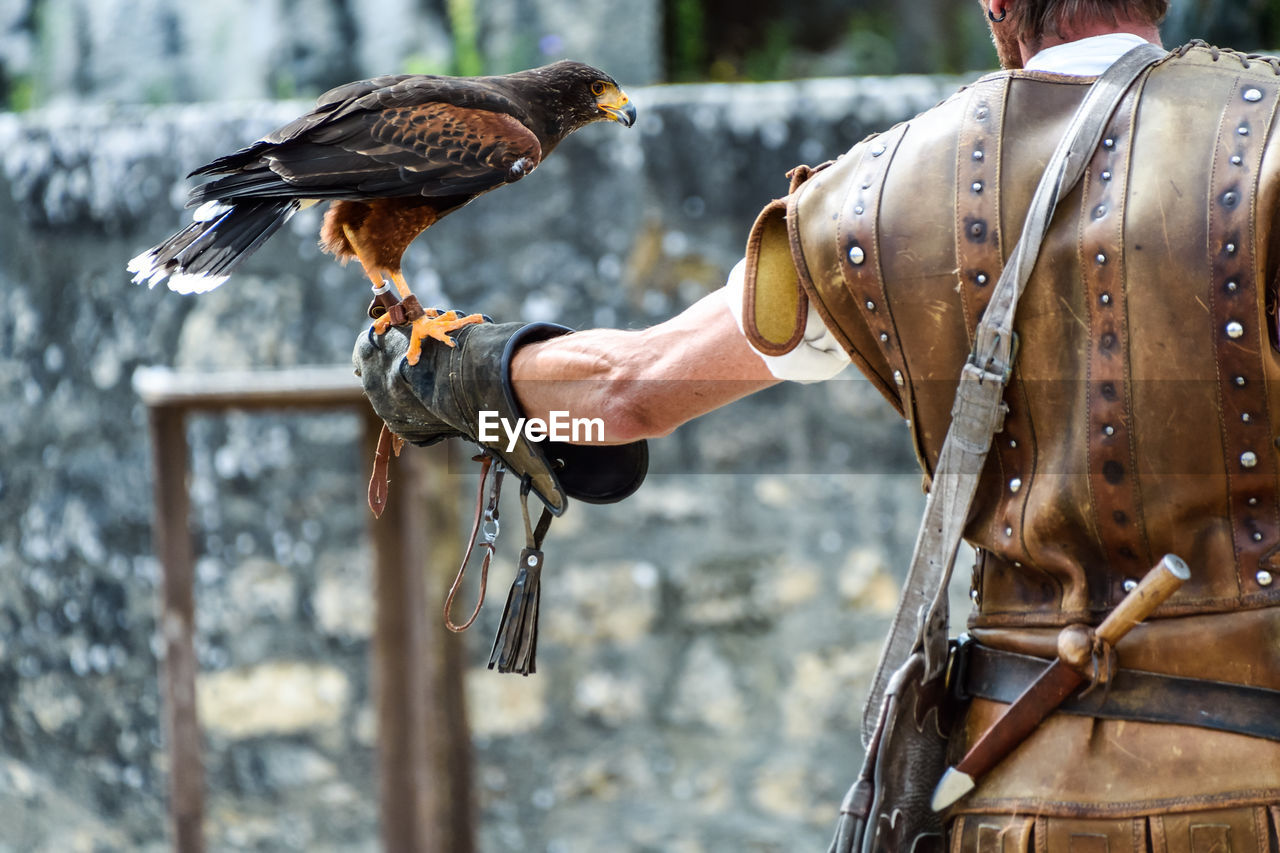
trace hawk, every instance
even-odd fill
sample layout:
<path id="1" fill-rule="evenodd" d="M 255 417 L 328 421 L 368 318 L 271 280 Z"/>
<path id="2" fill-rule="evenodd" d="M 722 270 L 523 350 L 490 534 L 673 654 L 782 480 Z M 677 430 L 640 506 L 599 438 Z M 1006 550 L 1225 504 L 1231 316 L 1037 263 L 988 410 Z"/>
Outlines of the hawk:
<path id="1" fill-rule="evenodd" d="M 593 121 L 614 120 L 630 128 L 637 115 L 634 107 L 615 81 L 604 72 L 578 62 L 564 61 L 503 76 L 460 78 L 431 75 L 391 75 L 345 84 L 320 96 L 314 109 L 247 147 L 194 170 L 189 176 L 215 176 L 191 191 L 187 206 L 196 208 L 191 225 L 128 263 L 134 282 L 153 286 L 167 278 L 170 289 L 187 294 L 211 291 L 298 210 L 325 200 L 331 203 L 323 218 L 320 246 L 344 263 L 357 259 L 377 292 L 385 292 L 389 278 L 404 301 L 413 296 L 401 272 L 401 257 L 411 242 L 429 226 L 483 193 L 527 176 L 568 134 Z M 429 311 L 413 321 L 408 361 L 416 364 L 424 337 L 453 344 L 447 333 L 481 318 Z M 384 333 L 391 318 L 387 313 L 375 320 L 375 332 Z"/>

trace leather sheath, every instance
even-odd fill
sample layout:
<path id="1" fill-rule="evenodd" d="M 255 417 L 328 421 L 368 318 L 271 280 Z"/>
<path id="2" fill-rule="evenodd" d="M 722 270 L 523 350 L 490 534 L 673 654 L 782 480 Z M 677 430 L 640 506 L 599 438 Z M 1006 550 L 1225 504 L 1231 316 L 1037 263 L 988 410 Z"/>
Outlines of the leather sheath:
<path id="1" fill-rule="evenodd" d="M 1192 568 L 1191 580 L 1118 645 L 1119 666 L 1280 689 L 1280 369 L 1275 316 L 1280 250 L 1280 143 L 1274 130 L 1280 83 L 1276 63 L 1193 44 L 1172 53 L 1127 93 L 1077 187 L 1060 202 L 1016 314 L 1019 352 L 1004 398 L 1008 411 L 987 462 L 965 537 L 978 550 L 970 628 L 986 644 L 1019 652 L 1071 623 L 1097 623 L 1162 553 L 1179 554 Z M 1092 79 L 1014 70 L 985 76 L 931 110 L 864 141 L 808 178 L 759 219 L 748 259 L 747 290 L 751 306 L 812 304 L 871 383 L 907 418 L 927 483 L 947 431 L 958 377 L 971 348 L 973 331 L 1018 234 L 1043 167 Z M 1163 724 L 1055 715 L 958 806 L 962 810 L 1098 816 L 1202 805 L 1280 803 L 1280 744 L 1235 734 Z M 999 704 L 977 699 L 966 725 L 969 742 L 990 723 Z M 773 353 L 793 338 L 785 323 L 771 331 Z M 749 256 L 784 250 L 793 262 L 783 274 L 775 260 Z"/>

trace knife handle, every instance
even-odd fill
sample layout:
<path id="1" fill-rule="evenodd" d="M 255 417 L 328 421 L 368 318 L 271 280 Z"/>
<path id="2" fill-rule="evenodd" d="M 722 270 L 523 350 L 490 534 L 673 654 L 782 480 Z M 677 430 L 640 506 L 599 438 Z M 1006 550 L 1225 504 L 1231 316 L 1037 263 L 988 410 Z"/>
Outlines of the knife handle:
<path id="1" fill-rule="evenodd" d="M 1189 568 L 1182 559 L 1172 554 L 1166 554 L 1121 601 L 1096 629 L 1096 636 L 1113 646 L 1135 625 L 1147 618 L 1151 612 L 1177 590 L 1190 576 Z"/>

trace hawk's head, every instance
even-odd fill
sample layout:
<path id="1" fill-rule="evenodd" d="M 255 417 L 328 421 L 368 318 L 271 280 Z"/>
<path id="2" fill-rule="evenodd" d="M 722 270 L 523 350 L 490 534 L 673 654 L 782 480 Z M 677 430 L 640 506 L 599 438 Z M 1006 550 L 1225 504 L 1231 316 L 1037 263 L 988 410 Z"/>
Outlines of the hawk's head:
<path id="1" fill-rule="evenodd" d="M 598 69 L 582 63 L 565 60 L 546 66 L 543 70 L 556 90 L 564 124 L 571 128 L 579 127 L 588 123 L 601 120 L 614 120 L 630 128 L 636 120 L 636 109 L 614 79 Z"/>

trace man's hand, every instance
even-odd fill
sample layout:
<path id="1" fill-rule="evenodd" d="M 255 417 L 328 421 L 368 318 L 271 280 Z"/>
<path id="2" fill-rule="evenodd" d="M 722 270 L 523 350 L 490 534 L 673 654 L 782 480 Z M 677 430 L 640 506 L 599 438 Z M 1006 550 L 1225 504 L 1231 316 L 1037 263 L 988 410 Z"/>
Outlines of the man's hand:
<path id="1" fill-rule="evenodd" d="M 515 423 L 523 417 L 511 388 L 510 365 L 514 353 L 523 345 L 570 333 L 567 328 L 550 324 L 485 323 L 466 326 L 454 332 L 455 347 L 427 341 L 417 365 L 409 365 L 405 357 L 410 343 L 403 330 L 393 327 L 380 337 L 367 332 L 358 337 L 352 359 L 373 408 L 393 432 L 413 444 L 428 445 L 450 437 L 462 437 L 490 451 L 529 486 L 556 515 L 564 512 L 567 496 L 594 503 L 616 502 L 628 496 L 642 483 L 647 467 L 647 446 L 642 442 L 613 446 L 582 446 L 547 440 L 533 441 L 521 430 L 514 442 L 502 429 L 488 429 L 489 441 L 481 440 L 481 416 L 488 424 Z"/>

